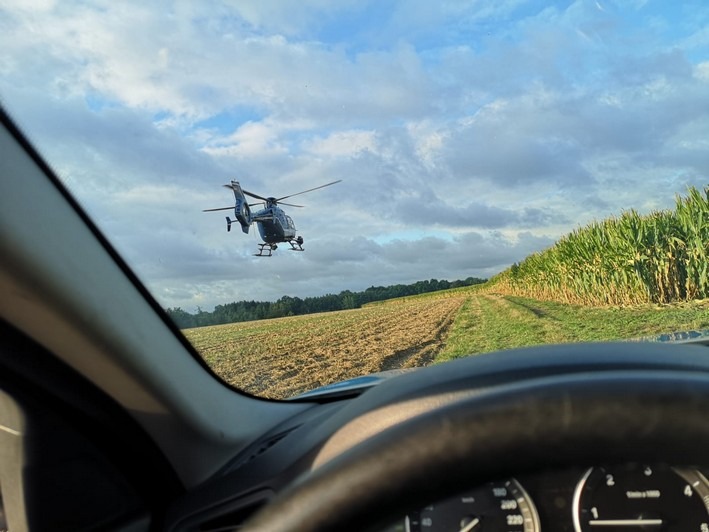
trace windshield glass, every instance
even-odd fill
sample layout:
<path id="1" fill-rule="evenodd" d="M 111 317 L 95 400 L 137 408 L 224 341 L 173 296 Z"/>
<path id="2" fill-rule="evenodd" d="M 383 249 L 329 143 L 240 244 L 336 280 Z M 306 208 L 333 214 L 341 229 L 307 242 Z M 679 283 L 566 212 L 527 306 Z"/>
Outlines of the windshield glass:
<path id="1" fill-rule="evenodd" d="M 0 95 L 3 105 L 219 378 L 247 392 L 271 398 L 287 398 L 343 380 L 393 369 L 420 367 L 478 353 L 535 344 L 621 339 L 683 340 L 701 335 L 709 326 L 709 6 L 704 1 L 430 2 L 137 2 L 6 0 L 0 13 Z"/>

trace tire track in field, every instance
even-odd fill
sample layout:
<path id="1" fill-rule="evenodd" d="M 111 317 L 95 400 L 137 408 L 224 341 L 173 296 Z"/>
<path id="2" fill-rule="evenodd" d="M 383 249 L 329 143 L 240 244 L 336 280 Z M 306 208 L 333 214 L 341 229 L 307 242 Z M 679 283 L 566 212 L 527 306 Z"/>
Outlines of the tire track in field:
<path id="1" fill-rule="evenodd" d="M 565 320 L 559 318 L 548 306 L 539 301 L 536 306 L 534 300 L 523 299 L 513 296 L 505 296 L 504 299 L 509 305 L 522 309 L 534 317 L 539 332 L 538 343 L 543 343 L 547 344 L 579 341 L 578 335 L 569 328 L 568 315 Z"/>
<path id="2" fill-rule="evenodd" d="M 467 302 L 458 315 L 450 332 L 447 344 L 435 361 L 442 362 L 475 354 L 527 346 L 569 341 L 569 334 L 566 327 L 557 316 L 543 308 L 537 308 L 531 301 L 522 301 L 498 294 L 470 294 Z"/>
<path id="3" fill-rule="evenodd" d="M 487 335 L 495 340 L 491 350 L 503 349 L 561 342 L 568 340 L 568 335 L 559 320 L 540 309 L 511 300 L 508 296 L 494 294 L 480 295 L 482 301 L 484 318 L 487 323 Z"/>
<path id="4" fill-rule="evenodd" d="M 387 357 L 385 357 L 380 366 L 380 371 L 402 368 L 420 367 L 430 364 L 435 358 L 436 354 L 440 351 L 444 344 L 446 335 L 463 301 L 462 299 L 459 303 L 445 307 L 445 312 L 437 316 L 437 321 L 431 324 L 431 331 L 432 337 L 418 345 L 399 350 Z"/>
<path id="5" fill-rule="evenodd" d="M 413 302 L 394 302 L 352 311 L 357 319 L 344 328 L 337 327 L 323 335 L 308 338 L 291 349 L 291 355 L 297 359 L 302 371 L 290 378 L 279 378 L 267 392 L 284 396 L 292 395 L 323 385 L 384 370 L 418 365 L 418 359 L 433 359 L 435 338 L 442 336 L 443 329 L 452 322 L 452 316 L 462 304 L 462 300 L 448 299 L 427 299 Z"/>
<path id="6" fill-rule="evenodd" d="M 474 354 L 526 346 L 575 341 L 577 337 L 558 316 L 545 307 L 537 307 L 532 300 L 522 300 L 503 295 L 487 293 L 489 294 L 471 294 L 468 301 L 459 314 L 451 330 L 448 343 L 436 361 L 441 362 Z"/>

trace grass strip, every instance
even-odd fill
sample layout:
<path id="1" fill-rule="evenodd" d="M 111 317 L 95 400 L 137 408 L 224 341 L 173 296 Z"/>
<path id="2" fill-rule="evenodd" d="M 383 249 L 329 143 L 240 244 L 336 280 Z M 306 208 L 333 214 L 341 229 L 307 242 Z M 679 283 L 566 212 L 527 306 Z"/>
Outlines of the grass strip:
<path id="1" fill-rule="evenodd" d="M 542 301 L 514 296 L 502 296 L 493 294 L 479 295 L 471 294 L 468 300 L 461 308 L 449 331 L 446 343 L 435 359 L 436 363 L 475 354 L 517 347 L 572 342 L 601 341 L 647 337 L 673 332 L 709 329 L 709 300 L 698 301 L 668 305 L 643 305 L 627 308 L 609 307 L 601 308 L 567 304 L 549 301 Z"/>

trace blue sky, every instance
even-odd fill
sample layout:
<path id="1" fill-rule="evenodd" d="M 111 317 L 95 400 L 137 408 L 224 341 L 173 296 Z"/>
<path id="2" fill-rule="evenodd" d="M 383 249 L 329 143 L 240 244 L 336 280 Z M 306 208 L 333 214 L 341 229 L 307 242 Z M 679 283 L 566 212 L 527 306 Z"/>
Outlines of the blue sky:
<path id="1" fill-rule="evenodd" d="M 643 212 L 672 206 L 676 194 L 709 183 L 709 13 L 705 2 L 625 1 L 373 1 L 149 2 L 0 0 L 0 99 L 163 305 L 191 310 L 242 299 L 273 300 L 283 295 L 304 296 L 421 280 L 490 276 L 579 226 L 633 208 Z M 269 260 L 253 258 L 257 238 L 226 231 L 222 213 L 201 213 L 202 209 L 229 205 L 232 196 L 220 186 L 232 179 L 260 195 L 284 196 L 341 178 L 343 183 L 298 198 L 307 208 L 289 210 L 306 242 L 304 254 L 279 251 Z"/>

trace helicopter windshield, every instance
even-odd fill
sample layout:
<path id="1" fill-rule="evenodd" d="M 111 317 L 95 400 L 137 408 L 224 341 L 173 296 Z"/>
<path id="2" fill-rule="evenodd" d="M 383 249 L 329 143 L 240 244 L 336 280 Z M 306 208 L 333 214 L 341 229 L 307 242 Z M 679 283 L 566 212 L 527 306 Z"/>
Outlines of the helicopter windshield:
<path id="1" fill-rule="evenodd" d="M 154 5 L 146 2 L 28 2 L 9 0 L 0 13 L 0 95 L 2 103 L 214 373 L 237 390 L 280 400 L 350 379 L 437 364 L 473 354 L 528 345 L 618 339 L 687 339 L 709 330 L 708 232 L 709 208 L 709 5 L 705 2 L 533 2 L 288 2 Z"/>

